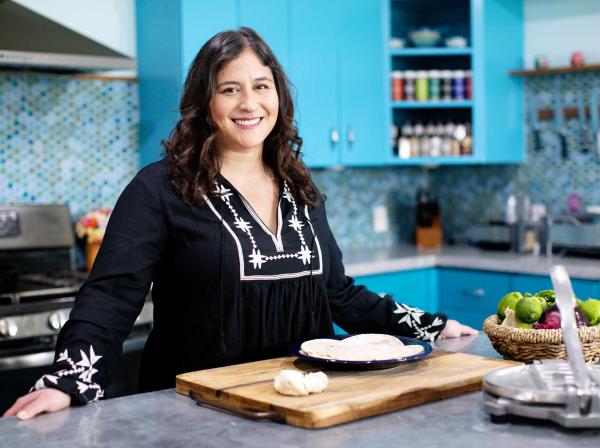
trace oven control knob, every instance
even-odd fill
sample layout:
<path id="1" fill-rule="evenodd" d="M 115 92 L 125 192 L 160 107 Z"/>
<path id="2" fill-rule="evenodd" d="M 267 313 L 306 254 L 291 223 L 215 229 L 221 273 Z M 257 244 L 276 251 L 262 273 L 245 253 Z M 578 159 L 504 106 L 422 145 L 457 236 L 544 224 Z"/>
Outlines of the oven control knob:
<path id="1" fill-rule="evenodd" d="M 47 325 L 48 323 L 49 328 L 55 331 L 58 331 L 63 327 L 67 320 L 66 316 L 63 313 L 59 312 L 52 312 L 54 313 L 50 314 L 47 320 Z"/>
<path id="2" fill-rule="evenodd" d="M 8 318 L 3 318 L 5 319 L 0 319 L 0 336 L 5 338 L 9 337 L 13 337 L 17 335 L 18 331 L 18 325 L 16 321 Z"/>

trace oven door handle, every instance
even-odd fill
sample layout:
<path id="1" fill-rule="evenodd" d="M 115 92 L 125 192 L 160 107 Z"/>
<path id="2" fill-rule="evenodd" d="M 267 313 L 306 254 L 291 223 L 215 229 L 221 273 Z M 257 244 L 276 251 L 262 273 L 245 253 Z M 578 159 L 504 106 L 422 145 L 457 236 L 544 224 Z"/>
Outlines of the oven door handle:
<path id="1" fill-rule="evenodd" d="M 11 356 L 0 358 L 0 371 L 4 371 L 28 368 L 34 368 L 52 365 L 54 361 L 55 351 L 53 350 L 30 354 Z M 128 353 L 143 349 L 147 336 L 143 336 L 128 338 L 123 345 L 123 353 Z"/>

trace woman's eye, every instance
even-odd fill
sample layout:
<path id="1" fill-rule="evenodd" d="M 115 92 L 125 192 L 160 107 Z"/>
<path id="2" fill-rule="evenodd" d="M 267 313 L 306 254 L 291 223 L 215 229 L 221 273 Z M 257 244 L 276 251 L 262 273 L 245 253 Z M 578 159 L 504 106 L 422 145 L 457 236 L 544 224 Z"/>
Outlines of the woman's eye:
<path id="1" fill-rule="evenodd" d="M 266 84 L 260 84 L 255 87 L 259 90 L 269 89 L 269 86 Z"/>
<path id="2" fill-rule="evenodd" d="M 229 87 L 224 89 L 220 92 L 223 94 L 233 94 L 237 92 L 238 90 L 237 88 L 233 87 Z"/>

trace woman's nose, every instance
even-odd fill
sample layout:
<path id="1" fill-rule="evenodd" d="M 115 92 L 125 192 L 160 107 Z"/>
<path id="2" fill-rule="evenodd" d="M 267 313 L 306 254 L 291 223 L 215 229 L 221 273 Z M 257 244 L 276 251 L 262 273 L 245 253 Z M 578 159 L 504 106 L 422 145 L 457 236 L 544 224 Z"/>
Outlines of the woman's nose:
<path id="1" fill-rule="evenodd" d="M 247 111 L 252 111 L 257 109 L 258 105 L 257 96 L 255 92 L 251 90 L 252 91 L 246 91 L 242 94 L 240 104 L 237 106 L 241 109 Z"/>

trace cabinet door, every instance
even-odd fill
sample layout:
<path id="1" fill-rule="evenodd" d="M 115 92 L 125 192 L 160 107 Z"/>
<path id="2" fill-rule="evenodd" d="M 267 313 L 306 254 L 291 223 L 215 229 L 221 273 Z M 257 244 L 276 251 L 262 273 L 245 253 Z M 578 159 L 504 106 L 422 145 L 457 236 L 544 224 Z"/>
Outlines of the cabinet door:
<path id="1" fill-rule="evenodd" d="M 389 80 L 385 74 L 386 65 L 384 60 L 385 36 L 383 25 L 386 16 L 384 2 L 379 0 L 342 0 L 341 16 L 341 32 L 339 38 L 341 69 L 340 77 L 341 87 L 342 148 L 341 161 L 343 165 L 380 165 L 386 163 L 386 155 L 389 148 L 390 122 L 386 106 L 386 86 Z"/>
<path id="2" fill-rule="evenodd" d="M 339 69 L 337 48 L 338 34 L 339 0 L 320 1 L 316 0 L 291 1 L 290 8 L 291 23 L 289 32 L 290 40 L 289 67 L 288 75 L 295 88 L 293 95 L 297 96 L 295 116 L 303 142 L 304 161 L 311 167 L 325 167 L 338 164 L 338 148 L 341 143 L 332 141 L 332 132 L 336 132 L 341 137 L 338 115 L 338 90 L 337 78 Z"/>
<path id="3" fill-rule="evenodd" d="M 355 277 L 355 283 L 358 285 L 363 285 L 376 294 L 390 294 L 395 301 L 420 308 L 428 312 L 433 312 L 437 311 L 437 276 L 436 269 L 420 269 L 415 270 Z M 335 324 L 336 334 L 340 334 L 345 332 Z"/>
<path id="4" fill-rule="evenodd" d="M 511 274 L 496 273 L 483 271 L 454 269 L 439 269 L 439 310 L 451 317 L 475 328 L 481 329 L 485 318 L 496 313 L 498 301 L 504 295 L 511 290 Z"/>
<path id="5" fill-rule="evenodd" d="M 289 2 L 280 0 L 239 0 L 238 23 L 238 27 L 244 26 L 252 28 L 263 38 L 273 51 L 275 55 L 284 68 L 287 69 L 288 60 L 289 38 L 288 34 L 289 24 Z"/>
<path id="6" fill-rule="evenodd" d="M 549 276 L 529 275 L 523 275 L 519 274 L 514 276 L 513 281 L 513 289 L 522 293 L 529 292 L 534 295 L 537 291 L 548 289 L 553 289 L 552 284 Z M 600 282 L 591 280 L 577 279 L 571 279 L 574 292 L 577 297 L 584 300 L 590 297 L 597 298 L 600 294 Z"/>

